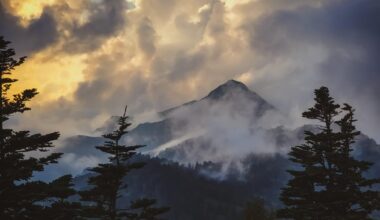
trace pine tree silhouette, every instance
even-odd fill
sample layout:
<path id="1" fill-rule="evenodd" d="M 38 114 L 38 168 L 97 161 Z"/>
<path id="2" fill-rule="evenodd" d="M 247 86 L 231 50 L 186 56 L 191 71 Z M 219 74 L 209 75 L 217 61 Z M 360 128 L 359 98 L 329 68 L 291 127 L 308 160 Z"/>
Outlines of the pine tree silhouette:
<path id="1" fill-rule="evenodd" d="M 159 220 L 158 216 L 169 211 L 170 208 L 166 207 L 154 207 L 155 203 L 156 205 L 156 200 L 154 199 L 143 198 L 132 202 L 131 206 L 131 210 L 134 210 L 134 212 L 131 212 L 127 215 L 129 219 L 134 220 Z"/>
<path id="2" fill-rule="evenodd" d="M 50 206 L 46 206 L 40 217 L 35 219 L 55 219 L 59 220 L 80 219 L 84 219 L 81 217 L 82 213 L 82 207 L 81 203 L 68 201 L 67 198 L 77 194 L 76 190 L 73 189 L 74 184 L 73 183 L 71 175 L 67 175 L 60 177 L 50 183 L 49 184 L 51 190 L 49 194 L 51 201 L 53 198 L 53 202 Z"/>
<path id="3" fill-rule="evenodd" d="M 264 200 L 259 199 L 255 199 L 255 200 L 247 202 L 244 211 L 244 220 L 274 220 L 275 218 L 275 212 L 273 212 L 265 206 Z"/>
<path id="4" fill-rule="evenodd" d="M 315 90 L 315 105 L 303 113 L 303 117 L 319 121 L 317 131 L 305 131 L 305 141 L 304 145 L 292 147 L 291 151 L 289 154 L 291 161 L 299 165 L 299 169 L 291 170 L 287 170 L 293 178 L 289 181 L 287 185 L 282 191 L 280 198 L 286 207 L 278 211 L 278 216 L 283 218 L 298 219 L 370 219 L 370 214 L 375 210 L 379 208 L 379 199 L 378 192 L 370 189 L 371 186 L 380 182 L 379 179 L 368 179 L 363 176 L 363 172 L 370 168 L 371 163 L 354 159 L 350 154 L 356 136 L 360 134 L 355 128 L 353 123 L 356 121 L 353 116 L 354 111 L 350 105 L 346 104 L 341 108 L 330 95 L 328 88 L 322 87 L 319 89 Z M 343 112 L 347 113 L 339 120 L 335 119 Z M 335 125 L 339 129 L 332 129 Z"/>
<path id="5" fill-rule="evenodd" d="M 10 86 L 18 80 L 11 78 L 12 72 L 16 67 L 22 65 L 26 58 L 22 56 L 19 60 L 14 58 L 16 54 L 14 49 L 8 47 L 10 43 L 0 36 L 0 86 L 1 90 L 0 95 L 0 186 L 0 219 L 41 219 L 49 210 L 58 198 L 56 193 L 61 190 L 67 191 L 67 193 L 59 195 L 61 200 L 74 193 L 68 184 L 62 186 L 62 180 L 66 183 L 72 179 L 68 175 L 50 183 L 46 183 L 41 181 L 32 181 L 33 172 L 43 171 L 45 166 L 52 163 L 56 163 L 62 153 L 53 153 L 38 158 L 30 156 L 30 153 L 41 152 L 46 152 L 53 147 L 52 142 L 59 137 L 59 133 L 55 132 L 43 135 L 41 134 L 32 134 L 28 131 L 15 131 L 9 128 L 6 128 L 5 123 L 12 115 L 30 110 L 30 108 L 26 106 L 26 102 L 30 101 L 37 93 L 36 89 L 27 89 L 10 97 Z"/>
<path id="6" fill-rule="evenodd" d="M 81 200 L 91 204 L 85 208 L 85 216 L 111 220 L 120 219 L 140 219 L 153 220 L 158 219 L 157 216 L 167 211 L 167 208 L 155 208 L 151 207 L 155 204 L 155 200 L 144 199 L 132 202 L 131 208 L 120 208 L 117 203 L 117 201 L 120 196 L 119 190 L 126 188 L 126 186 L 123 182 L 123 178 L 132 170 L 142 168 L 145 164 L 141 162 L 132 162 L 128 161 L 136 154 L 137 149 L 144 147 L 144 145 L 125 146 L 120 144 L 121 138 L 128 133 L 127 128 L 132 124 L 128 122 L 128 116 L 126 116 L 127 107 L 126 106 L 123 116 L 119 117 L 118 124 L 118 128 L 111 133 L 103 135 L 103 137 L 108 140 L 101 146 L 95 147 L 105 153 L 112 155 L 109 158 L 109 163 L 101 164 L 89 170 L 97 174 L 89 178 L 88 183 L 92 187 L 88 190 L 80 192 Z"/>

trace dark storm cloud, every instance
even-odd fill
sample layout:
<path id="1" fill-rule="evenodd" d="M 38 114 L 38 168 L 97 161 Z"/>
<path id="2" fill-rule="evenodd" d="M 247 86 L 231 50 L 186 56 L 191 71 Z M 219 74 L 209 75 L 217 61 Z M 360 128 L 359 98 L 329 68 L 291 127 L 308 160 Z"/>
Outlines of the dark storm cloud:
<path id="1" fill-rule="evenodd" d="M 303 43 L 322 44 L 331 48 L 367 50 L 369 52 L 379 49 L 380 19 L 380 2 L 369 0 L 346 0 L 334 2 L 325 5 L 321 8 L 309 7 L 301 7 L 296 10 L 278 11 L 268 16 L 263 17 L 253 26 L 249 29 L 252 36 L 250 43 L 253 48 L 258 49 L 262 52 L 270 53 L 270 55 L 276 55 L 276 52 L 282 54 L 293 45 Z"/>
<path id="2" fill-rule="evenodd" d="M 126 23 L 125 13 L 128 8 L 128 3 L 124 0 L 103 0 L 99 2 L 90 2 L 85 6 L 88 10 L 89 14 L 88 20 L 84 24 L 74 23 L 74 26 L 69 27 L 71 34 L 68 41 L 65 45 L 65 50 L 69 52 L 87 52 L 98 48 L 102 45 L 103 41 L 113 36 L 116 36 L 119 32 L 123 31 L 124 27 L 123 27 Z"/>
<path id="3" fill-rule="evenodd" d="M 20 18 L 9 13 L 4 6 L 0 5 L 0 34 L 13 41 L 18 52 L 23 55 L 28 54 L 43 49 L 62 39 L 62 50 L 71 53 L 81 53 L 93 51 L 101 46 L 109 38 L 115 36 L 119 33 L 124 30 L 124 25 L 126 24 L 125 13 L 129 6 L 126 0 L 103 0 L 99 1 L 85 1 L 79 14 L 65 2 L 44 8 L 42 14 L 39 18 L 32 20 L 28 26 L 24 27 L 20 25 Z M 89 15 L 84 23 L 79 23 L 81 12 L 85 12 Z M 68 22 L 62 18 L 66 16 L 73 17 L 74 22 Z M 65 31 L 68 35 L 58 32 L 59 28 Z"/>
<path id="4" fill-rule="evenodd" d="M 331 36 L 334 39 L 331 43 L 332 50 L 328 60 L 321 65 L 321 71 L 327 83 L 332 74 L 333 83 L 343 87 L 348 86 L 357 93 L 366 93 L 377 101 L 377 106 L 380 111 L 380 103 L 376 97 L 380 92 L 380 64 L 379 60 L 380 54 L 380 2 L 367 0 L 361 1 L 356 0 L 340 7 L 336 5 L 329 13 L 332 22 L 328 30 Z M 334 21 L 332 15 L 335 11 L 337 17 Z M 341 46 L 334 48 L 334 44 Z"/>
<path id="5" fill-rule="evenodd" d="M 280 10 L 264 16 L 252 24 L 247 23 L 244 27 L 249 36 L 251 47 L 262 55 L 266 63 L 275 62 L 293 62 L 296 67 L 292 70 L 297 73 L 297 68 L 312 62 L 316 69 L 308 78 L 314 78 L 312 85 L 307 85 L 311 89 L 321 85 L 326 85 L 330 87 L 336 96 L 357 106 L 366 125 L 364 114 L 376 116 L 375 120 L 368 121 L 370 129 L 380 127 L 374 124 L 380 124 L 380 117 L 369 113 L 380 113 L 380 101 L 377 97 L 380 92 L 380 64 L 379 60 L 380 54 L 380 2 L 371 0 L 343 0 L 341 1 L 332 1 L 319 7 L 300 7 L 294 10 Z M 326 56 L 320 61 L 310 60 L 306 57 L 302 59 L 302 54 L 307 52 L 309 47 L 319 48 Z M 290 54 L 300 53 L 301 60 L 287 60 Z M 292 82 L 283 81 L 284 85 Z M 298 73 L 304 76 L 305 73 Z"/>
<path id="6" fill-rule="evenodd" d="M 58 33 L 56 27 L 56 22 L 53 17 L 50 10 L 45 9 L 42 14 L 39 18 L 31 21 L 29 25 L 25 27 L 21 26 L 19 18 L 10 14 L 0 2 L 0 35 L 3 35 L 6 39 L 10 39 L 14 44 L 13 44 L 19 55 L 28 55 L 34 52 L 45 48 L 50 45 L 56 41 L 58 37 Z"/>

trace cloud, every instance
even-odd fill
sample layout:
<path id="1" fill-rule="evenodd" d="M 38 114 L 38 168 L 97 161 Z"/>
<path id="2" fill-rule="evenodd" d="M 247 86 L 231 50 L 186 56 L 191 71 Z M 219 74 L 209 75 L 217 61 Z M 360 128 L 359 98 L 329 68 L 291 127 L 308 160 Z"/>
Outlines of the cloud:
<path id="1" fill-rule="evenodd" d="M 247 172 L 247 167 L 243 164 L 250 154 L 258 158 L 264 157 L 268 158 L 281 155 L 285 155 L 293 144 L 299 143 L 298 131 L 288 130 L 281 126 L 287 123 L 287 118 L 282 115 L 275 109 L 267 106 L 266 102 L 255 94 L 238 87 L 224 87 L 226 93 L 221 93 L 224 91 L 219 88 L 208 96 L 200 100 L 173 110 L 168 113 L 168 118 L 171 138 L 167 141 L 147 152 L 152 155 L 161 157 L 187 165 L 194 165 L 198 163 L 212 162 L 218 165 L 212 173 L 206 174 L 220 179 L 224 178 L 233 170 L 240 174 Z M 167 132 L 160 135 L 167 136 Z"/>
<path id="2" fill-rule="evenodd" d="M 100 1 L 83 1 L 86 3 L 82 6 L 86 10 L 87 14 L 85 21 L 81 23 L 74 20 L 73 22 L 67 23 L 65 29 L 69 31 L 69 33 L 66 37 L 65 42 L 62 49 L 68 52 L 79 53 L 83 53 L 92 51 L 102 46 L 102 43 L 108 39 L 118 35 L 118 33 L 123 31 L 127 22 L 125 14 L 128 8 L 127 0 L 102 0 Z M 72 13 L 72 9 L 70 7 L 66 7 L 66 14 Z"/>
<path id="3" fill-rule="evenodd" d="M 360 128 L 371 136 L 379 136 L 374 131 L 379 130 L 377 113 L 380 109 L 376 96 L 379 91 L 378 87 L 379 65 L 376 59 L 379 49 L 378 4 L 368 0 L 289 0 L 229 1 L 201 0 L 188 1 L 182 0 L 144 0 L 129 2 L 123 0 L 83 1 L 57 1 L 44 7 L 43 13 L 22 30 L 32 27 L 33 22 L 48 23 L 49 18 L 54 22 L 56 34 L 49 38 L 49 25 L 43 25 L 46 30 L 42 31 L 36 28 L 36 32 L 45 33 L 40 43 L 30 44 L 39 49 L 30 49 L 23 45 L 24 35 L 14 36 L 19 50 L 31 51 L 45 58 L 43 65 L 59 62 L 59 58 L 69 56 L 73 59 L 78 59 L 83 67 L 73 70 L 80 77 L 61 87 L 59 81 L 54 86 L 58 92 L 67 91 L 64 95 L 57 94 L 54 98 L 38 104 L 28 116 L 33 124 L 41 119 L 41 127 L 59 123 L 63 132 L 91 133 L 111 115 L 118 115 L 126 103 L 130 106 L 130 114 L 163 110 L 203 96 L 218 85 L 232 78 L 241 79 L 271 103 L 294 119 L 296 126 L 304 123 L 300 113 L 312 103 L 313 90 L 322 85 L 328 85 L 337 101 L 347 101 L 358 108 Z M 47 93 L 54 93 L 55 89 L 44 89 L 52 87 L 50 79 L 41 91 L 41 96 Z M 7 20 L 20 18 L 6 13 Z M 7 26 L 7 34 L 17 33 Z M 49 70 L 54 78 L 55 70 Z M 60 64 L 61 68 L 66 68 L 65 64 Z M 66 72 L 58 71 L 60 75 Z"/>
<path id="4" fill-rule="evenodd" d="M 13 42 L 19 55 L 25 56 L 29 54 L 43 49 L 49 46 L 53 43 L 57 41 L 58 37 L 58 31 L 56 26 L 56 22 L 53 16 L 51 11 L 47 9 L 43 11 L 40 17 L 36 19 L 34 19 L 25 27 L 20 24 L 21 21 L 19 17 L 13 15 L 8 11 L 6 9 L 4 5 L 0 1 L 0 35 L 4 35 L 3 36 Z"/>
<path id="5" fill-rule="evenodd" d="M 245 29 L 249 36 L 251 49 L 260 55 L 260 66 L 255 70 L 266 72 L 257 83 L 273 84 L 267 88 L 277 87 L 276 91 L 282 90 L 286 91 L 287 97 L 278 96 L 274 99 L 283 99 L 285 103 L 290 99 L 295 99 L 302 106 L 308 105 L 312 89 L 324 85 L 329 86 L 337 100 L 351 103 L 358 108 L 359 125 L 364 132 L 379 139 L 377 132 L 380 118 L 374 113 L 380 111 L 380 102 L 374 96 L 380 92 L 378 84 L 380 80 L 380 65 L 376 57 L 379 57 L 380 41 L 380 29 L 379 25 L 380 17 L 377 12 L 380 8 L 379 4 L 373 1 L 345 0 L 347 1 L 333 1 L 324 4 L 319 7 L 302 6 L 291 10 L 279 10 L 261 17 L 253 23 L 246 23 Z M 292 100 L 288 105 L 293 105 Z"/>
<path id="6" fill-rule="evenodd" d="M 274 109 L 268 107 L 264 100 L 258 99 L 252 99 L 252 93 L 239 88 L 229 89 L 227 93 L 215 99 L 210 96 L 190 105 L 183 106 L 170 114 L 171 128 L 174 139 L 154 149 L 153 154 L 168 153 L 164 151 L 174 149 L 174 155 L 171 159 L 184 163 L 192 163 L 210 161 L 216 162 L 235 161 L 240 161 L 251 153 L 258 154 L 265 154 L 286 153 L 288 148 L 278 144 L 270 130 L 286 123 L 286 118 Z M 278 120 L 275 122 L 271 121 L 274 117 Z"/>

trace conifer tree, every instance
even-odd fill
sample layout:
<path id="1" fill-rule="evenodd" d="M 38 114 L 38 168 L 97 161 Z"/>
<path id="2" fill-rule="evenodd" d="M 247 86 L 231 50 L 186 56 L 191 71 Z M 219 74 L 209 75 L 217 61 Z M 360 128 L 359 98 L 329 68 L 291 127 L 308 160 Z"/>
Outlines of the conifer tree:
<path id="1" fill-rule="evenodd" d="M 128 213 L 128 218 L 131 220 L 159 220 L 158 216 L 169 211 L 170 208 L 166 207 L 154 207 L 155 203 L 156 205 L 156 200 L 154 199 L 143 198 L 132 202 L 131 206 L 131 210 L 133 210 L 133 212 Z"/>
<path id="2" fill-rule="evenodd" d="M 153 200 L 142 200 L 133 202 L 131 208 L 120 208 L 117 201 L 120 196 L 119 191 L 127 186 L 123 182 L 124 177 L 132 170 L 140 168 L 144 166 L 144 162 L 130 162 L 129 160 L 136 154 L 136 150 L 145 146 L 141 145 L 125 146 L 120 143 L 122 137 L 128 133 L 127 129 L 132 124 L 128 122 L 129 117 L 126 114 L 127 107 L 126 106 L 123 116 L 119 117 L 118 124 L 118 128 L 111 133 L 103 135 L 103 137 L 108 140 L 101 146 L 95 147 L 105 153 L 112 155 L 109 158 L 109 163 L 101 164 L 94 168 L 90 169 L 96 175 L 89 178 L 88 182 L 91 188 L 88 190 L 80 192 L 81 200 L 91 204 L 85 208 L 85 216 L 111 220 L 122 219 L 138 219 L 155 220 L 157 215 L 159 215 L 167 211 L 166 209 L 156 208 L 150 207 L 156 202 Z M 142 209 L 142 213 L 136 213 L 137 209 Z"/>
<path id="3" fill-rule="evenodd" d="M 355 138 L 359 133 L 355 129 L 353 124 L 356 120 L 353 117 L 354 110 L 347 103 L 341 108 L 330 95 L 328 88 L 322 87 L 319 89 L 315 90 L 315 105 L 303 113 L 303 117 L 318 121 L 317 131 L 305 131 L 305 143 L 299 146 L 292 147 L 289 154 L 290 160 L 298 165 L 298 169 L 288 170 L 292 177 L 285 188 L 283 188 L 280 198 L 286 207 L 278 211 L 278 216 L 283 218 L 298 219 L 368 219 L 372 211 L 378 208 L 378 193 L 369 188 L 374 184 L 379 183 L 379 179 L 368 179 L 363 176 L 363 172 L 369 169 L 371 164 L 367 162 L 354 159 L 350 154 Z M 342 111 L 347 113 L 339 121 L 337 118 Z"/>
<path id="4" fill-rule="evenodd" d="M 38 219 L 48 219 L 63 220 L 74 219 L 78 220 L 83 218 L 79 217 L 82 215 L 82 205 L 78 202 L 71 202 L 66 199 L 69 197 L 77 194 L 76 190 L 72 187 L 74 186 L 71 175 L 65 175 L 60 177 L 49 183 L 50 190 L 49 193 L 51 204 L 48 206 L 46 206 Z"/>
<path id="5" fill-rule="evenodd" d="M 353 150 L 351 145 L 355 143 L 355 139 L 360 133 L 356 128 L 354 124 L 357 121 L 354 117 L 354 110 L 350 105 L 345 103 L 341 109 L 345 114 L 340 120 L 336 122 L 340 130 L 340 147 L 336 154 L 337 154 L 336 158 L 333 162 L 336 167 L 336 181 L 333 195 L 336 202 L 334 205 L 333 214 L 338 215 L 346 219 L 371 219 L 368 217 L 371 212 L 380 208 L 379 203 L 380 201 L 379 192 L 370 189 L 372 185 L 380 183 L 380 179 L 369 179 L 364 177 L 363 173 L 369 170 L 372 164 L 371 162 L 357 160 L 350 154 Z"/>
<path id="6" fill-rule="evenodd" d="M 15 131 L 7 127 L 5 123 L 12 115 L 30 110 L 30 108 L 26 106 L 26 102 L 30 101 L 37 93 L 36 89 L 27 89 L 18 94 L 11 96 L 10 91 L 11 85 L 18 80 L 11 77 L 13 70 L 25 61 L 25 57 L 16 59 L 14 49 L 8 47 L 10 43 L 0 36 L 0 141 L 0 219 L 38 219 L 49 207 L 44 205 L 54 197 L 58 181 L 50 184 L 40 181 L 32 181 L 33 172 L 43 171 L 45 165 L 56 163 L 61 154 L 59 153 L 52 153 L 38 158 L 30 156 L 30 153 L 42 152 L 46 152 L 53 147 L 52 142 L 59 137 L 59 133 L 55 132 L 47 134 L 32 134 L 28 131 Z"/>
<path id="7" fill-rule="evenodd" d="M 264 201 L 264 200 L 259 199 L 255 199 L 255 200 L 247 202 L 244 211 L 244 220 L 274 220 L 275 218 L 275 213 L 273 212 L 265 206 Z"/>

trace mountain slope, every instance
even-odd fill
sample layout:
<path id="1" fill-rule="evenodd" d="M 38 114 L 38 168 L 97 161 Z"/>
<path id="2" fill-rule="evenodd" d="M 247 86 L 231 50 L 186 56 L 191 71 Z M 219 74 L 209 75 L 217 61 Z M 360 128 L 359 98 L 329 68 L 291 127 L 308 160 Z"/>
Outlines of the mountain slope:
<path id="1" fill-rule="evenodd" d="M 282 169 L 276 169 L 282 166 L 285 161 L 278 158 L 275 160 L 268 158 L 261 158 L 257 160 L 251 160 L 254 156 L 245 162 L 249 168 L 250 176 L 247 180 L 238 180 L 232 177 L 224 181 L 220 181 L 200 175 L 201 170 L 209 170 L 218 164 L 210 163 L 198 164 L 193 167 L 187 167 L 161 159 L 138 155 L 134 160 L 143 161 L 147 163 L 145 167 L 131 172 L 124 180 L 128 185 L 127 189 L 123 191 L 119 200 L 120 208 L 126 208 L 131 201 L 137 198 L 146 197 L 154 198 L 158 200 L 160 205 L 166 205 L 172 208 L 164 217 L 169 220 L 205 220 L 216 219 L 220 220 L 243 219 L 243 211 L 246 203 L 260 197 L 271 197 L 272 188 L 283 184 L 280 180 L 284 179 L 282 176 Z M 257 175 L 265 175 L 265 172 L 272 170 L 279 170 L 267 178 L 268 181 L 264 183 L 261 179 L 254 178 L 253 170 L 256 170 L 263 165 L 269 168 Z M 74 179 L 77 190 L 83 189 L 87 187 L 86 181 L 90 174 L 87 174 Z M 258 161 L 251 164 L 250 161 Z"/>
<path id="2" fill-rule="evenodd" d="M 214 155 L 213 151 L 217 151 L 221 154 L 217 157 L 225 157 L 223 151 L 230 155 L 225 149 L 232 149 L 233 143 L 238 141 L 243 138 L 251 137 L 259 129 L 258 133 L 265 133 L 265 129 L 261 128 L 262 121 L 259 121 L 269 112 L 276 112 L 275 108 L 267 102 L 256 93 L 248 89 L 243 83 L 233 80 L 229 80 L 212 91 L 206 96 L 197 101 L 193 101 L 177 107 L 161 112 L 163 120 L 159 122 L 142 124 L 138 126 L 135 130 L 131 131 L 129 138 L 133 140 L 141 140 L 145 143 L 142 138 L 147 132 L 149 127 L 155 126 L 160 128 L 156 133 L 148 135 L 146 151 L 150 151 L 151 155 L 157 155 L 162 156 L 161 151 L 171 148 L 177 148 L 192 142 L 192 148 L 200 147 L 199 152 L 205 151 L 207 149 Z M 209 157 L 205 158 L 188 158 L 184 161 L 179 160 L 178 158 L 165 158 L 174 160 L 180 162 L 187 162 L 193 163 L 208 160 L 214 161 L 214 158 Z M 250 144 L 246 142 L 238 148 L 244 148 L 241 153 L 249 153 Z M 265 152 L 271 152 L 275 151 L 272 146 L 265 149 L 260 147 L 258 151 Z"/>

